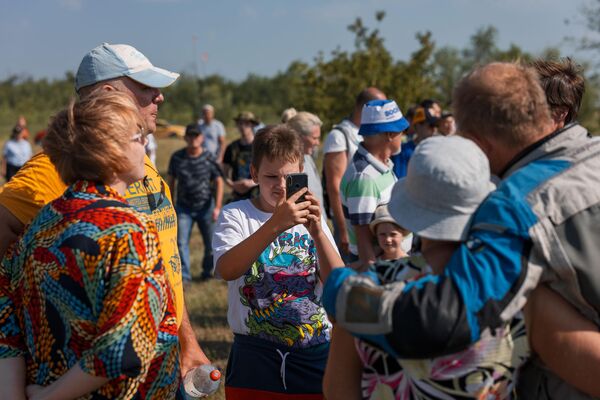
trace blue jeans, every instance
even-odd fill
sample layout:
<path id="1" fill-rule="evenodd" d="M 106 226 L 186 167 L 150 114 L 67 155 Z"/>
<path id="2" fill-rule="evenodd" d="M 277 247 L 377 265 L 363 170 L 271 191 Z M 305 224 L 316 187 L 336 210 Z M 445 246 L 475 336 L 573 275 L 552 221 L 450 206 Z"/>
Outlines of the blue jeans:
<path id="1" fill-rule="evenodd" d="M 184 281 L 191 281 L 191 277 L 189 247 L 189 243 L 194 222 L 197 223 L 201 234 L 204 246 L 204 255 L 202 263 L 202 278 L 207 278 L 212 276 L 213 266 L 212 239 L 214 224 L 212 220 L 212 214 L 214 207 L 214 200 L 210 200 L 203 208 L 196 210 L 190 210 L 185 207 L 180 206 L 176 206 L 178 226 L 177 243 L 182 265 L 182 277 Z"/>

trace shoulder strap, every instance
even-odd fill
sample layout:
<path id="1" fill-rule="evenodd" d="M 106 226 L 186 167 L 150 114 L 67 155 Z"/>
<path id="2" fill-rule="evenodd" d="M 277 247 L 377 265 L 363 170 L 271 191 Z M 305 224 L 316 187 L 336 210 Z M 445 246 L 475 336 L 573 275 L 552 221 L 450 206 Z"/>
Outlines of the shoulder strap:
<path id="1" fill-rule="evenodd" d="M 343 135 L 346 143 L 346 152 L 348 159 L 350 154 L 349 141 L 350 141 L 349 136 L 350 133 L 346 127 L 342 124 L 337 124 L 332 127 L 332 129 L 336 129 L 340 131 Z"/>

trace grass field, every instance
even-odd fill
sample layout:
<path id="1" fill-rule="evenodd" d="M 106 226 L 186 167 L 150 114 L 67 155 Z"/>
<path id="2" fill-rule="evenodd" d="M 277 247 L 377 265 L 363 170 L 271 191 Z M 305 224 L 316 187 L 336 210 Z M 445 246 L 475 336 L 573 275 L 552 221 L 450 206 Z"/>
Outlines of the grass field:
<path id="1" fill-rule="evenodd" d="M 227 324 L 227 286 L 224 281 L 213 279 L 208 281 L 194 280 L 191 285 L 185 288 L 185 300 L 193 327 L 200 344 L 211 361 L 224 372 L 233 336 Z M 158 141 L 157 160 L 156 164 L 161 174 L 165 175 L 168 167 L 168 162 L 172 153 L 186 145 L 181 139 L 163 139 Z M 192 234 L 190 249 L 192 276 L 199 277 L 201 273 L 201 266 L 203 251 L 203 244 L 198 230 L 196 227 Z M 219 392 L 209 398 L 213 399 L 225 399 L 223 387 L 222 385 Z"/>

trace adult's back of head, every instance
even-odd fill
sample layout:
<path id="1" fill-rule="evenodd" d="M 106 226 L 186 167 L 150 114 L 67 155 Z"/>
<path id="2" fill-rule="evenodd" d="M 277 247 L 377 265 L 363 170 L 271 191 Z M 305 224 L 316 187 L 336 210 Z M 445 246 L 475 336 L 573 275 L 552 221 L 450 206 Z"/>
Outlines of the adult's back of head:
<path id="1" fill-rule="evenodd" d="M 386 100 L 386 95 L 382 91 L 375 87 L 368 87 L 361 91 L 357 96 L 355 102 L 355 106 L 359 111 L 362 111 L 363 106 L 370 101 L 375 100 Z"/>
<path id="2" fill-rule="evenodd" d="M 78 180 L 83 179 L 107 183 L 113 178 L 114 174 L 123 173 L 130 168 L 127 156 L 125 152 L 131 140 L 131 127 L 136 127 L 142 132 L 145 128 L 145 124 L 134 101 L 124 92 L 98 90 L 80 100 L 71 102 L 67 108 L 59 112 L 51 121 L 44 142 L 44 149 L 64 182 L 70 184 Z"/>
<path id="3" fill-rule="evenodd" d="M 554 120 L 567 124 L 576 120 L 585 90 L 585 83 L 581 66 L 577 65 L 572 59 L 568 57 L 557 61 L 540 59 L 535 61 L 530 65 L 538 72 L 541 85 L 545 92 L 552 114 Z"/>
<path id="4" fill-rule="evenodd" d="M 505 63 L 495 62 L 476 68 L 463 78 L 454 89 L 453 98 L 454 112 L 459 132 L 464 135 L 490 139 L 502 144 L 516 148 L 522 148 L 536 141 L 551 132 L 552 126 L 549 109 L 545 94 L 540 85 L 537 74 L 532 68 L 514 63 Z"/>

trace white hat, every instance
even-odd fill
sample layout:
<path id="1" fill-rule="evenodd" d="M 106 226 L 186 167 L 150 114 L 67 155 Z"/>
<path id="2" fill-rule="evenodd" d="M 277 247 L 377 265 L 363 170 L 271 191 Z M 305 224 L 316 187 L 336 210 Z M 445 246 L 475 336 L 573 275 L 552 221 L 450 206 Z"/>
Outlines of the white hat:
<path id="1" fill-rule="evenodd" d="M 363 107 L 361 114 L 361 124 L 358 133 L 363 136 L 368 136 L 388 132 L 399 133 L 407 129 L 410 125 L 402 113 L 395 101 L 391 100 L 373 100 L 366 103 Z"/>
<path id="2" fill-rule="evenodd" d="M 123 44 L 112 44 L 105 43 L 93 49 L 85 55 L 80 64 L 75 79 L 75 87 L 78 92 L 80 88 L 87 86 L 106 80 L 124 76 L 128 77 L 146 86 L 154 88 L 162 88 L 171 85 L 179 76 L 179 74 L 160 68 L 153 66 L 148 59 L 140 52 L 132 46 Z"/>
<path id="3" fill-rule="evenodd" d="M 420 236 L 431 239 L 458 241 L 466 239 L 472 216 L 480 204 L 496 186 L 491 182 L 489 163 L 485 155 L 475 143 L 458 136 L 434 136 L 420 143 L 416 148 L 408 164 L 407 176 L 395 184 L 388 207 L 391 214 L 398 224 Z"/>
<path id="4" fill-rule="evenodd" d="M 377 207 L 374 214 L 369 226 L 370 229 L 373 234 L 376 234 L 376 227 L 380 224 L 385 222 L 392 223 L 398 226 L 398 224 L 390 214 L 388 210 L 387 204 L 384 204 Z"/>

